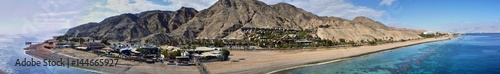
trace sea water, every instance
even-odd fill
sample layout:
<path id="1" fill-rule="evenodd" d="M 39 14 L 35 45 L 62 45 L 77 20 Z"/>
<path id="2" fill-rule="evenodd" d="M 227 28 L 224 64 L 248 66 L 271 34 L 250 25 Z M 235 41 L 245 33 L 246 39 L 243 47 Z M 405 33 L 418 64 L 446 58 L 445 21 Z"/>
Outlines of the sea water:
<path id="1" fill-rule="evenodd" d="M 378 53 L 362 57 L 351 58 L 347 60 L 336 62 L 318 65 L 303 67 L 275 72 L 280 74 L 284 73 L 293 74 L 367 74 L 365 73 L 374 74 L 392 74 L 396 73 L 401 74 L 500 74 L 500 34 L 465 34 L 450 40 L 427 43 L 406 47 L 396 49 Z"/>
<path id="2" fill-rule="evenodd" d="M 22 60 L 25 58 L 29 59 L 33 58 L 37 61 L 44 61 L 25 54 L 24 48 L 28 46 L 23 43 L 27 41 L 40 42 L 44 41 L 44 39 L 48 39 L 48 37 L 28 36 L 14 36 L 0 35 L 0 70 L 5 74 L 92 74 L 92 72 L 88 72 L 65 67 L 55 66 L 15 66 L 16 60 L 18 59 Z"/>

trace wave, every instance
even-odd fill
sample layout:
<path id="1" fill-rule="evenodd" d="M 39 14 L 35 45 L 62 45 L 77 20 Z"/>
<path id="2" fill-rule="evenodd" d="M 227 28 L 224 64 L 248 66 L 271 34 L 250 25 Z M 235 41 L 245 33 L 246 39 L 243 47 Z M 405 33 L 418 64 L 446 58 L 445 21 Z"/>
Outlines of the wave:
<path id="1" fill-rule="evenodd" d="M 13 68 L 9 67 L 8 61 L 9 63 L 10 59 L 13 55 L 5 55 L 5 54 L 9 54 L 5 52 L 10 52 L 10 50 L 7 50 L 7 46 L 6 46 L 2 44 L 0 44 L 1 45 L 0 48 L 0 54 L 4 54 L 4 55 L 0 55 L 0 58 L 2 58 L 2 60 L 0 60 L 0 71 L 2 71 L 7 74 L 11 74 L 15 73 L 15 70 Z"/>

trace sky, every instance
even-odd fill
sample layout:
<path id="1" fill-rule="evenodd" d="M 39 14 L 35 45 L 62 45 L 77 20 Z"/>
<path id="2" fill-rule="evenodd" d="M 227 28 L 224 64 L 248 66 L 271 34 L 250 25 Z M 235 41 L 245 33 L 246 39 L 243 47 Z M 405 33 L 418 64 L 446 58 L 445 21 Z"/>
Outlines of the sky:
<path id="1" fill-rule="evenodd" d="M 420 29 L 440 31 L 448 31 L 460 28 L 483 26 L 500 25 L 500 0 L 259 0 L 269 4 L 275 4 L 281 2 L 289 3 L 305 10 L 321 16 L 333 16 L 348 19 L 352 19 L 357 16 L 365 16 L 381 22 L 389 26 L 401 28 Z M 0 28 L 0 34 L 6 35 L 17 34 L 33 34 L 56 33 L 63 33 L 69 28 L 91 22 L 101 22 L 104 18 L 126 13 L 137 13 L 150 10 L 165 10 L 174 11 L 183 7 L 191 7 L 200 11 L 207 8 L 218 0 L 2 0 L 0 3 Z"/>

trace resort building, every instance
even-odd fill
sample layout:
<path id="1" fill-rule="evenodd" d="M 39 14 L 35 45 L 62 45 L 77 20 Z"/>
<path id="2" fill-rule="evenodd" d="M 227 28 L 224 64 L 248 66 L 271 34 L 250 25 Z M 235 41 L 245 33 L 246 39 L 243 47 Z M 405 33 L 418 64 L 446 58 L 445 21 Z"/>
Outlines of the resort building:
<path id="1" fill-rule="evenodd" d="M 437 33 L 438 32 L 430 31 L 425 31 L 427 32 L 423 32 L 422 34 L 429 35 L 436 35 Z"/>

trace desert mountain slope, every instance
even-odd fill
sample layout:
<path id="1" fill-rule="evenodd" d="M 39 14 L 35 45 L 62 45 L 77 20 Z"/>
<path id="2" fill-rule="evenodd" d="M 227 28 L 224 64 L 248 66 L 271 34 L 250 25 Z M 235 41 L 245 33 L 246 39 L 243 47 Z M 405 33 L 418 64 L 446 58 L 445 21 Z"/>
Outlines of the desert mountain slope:
<path id="1" fill-rule="evenodd" d="M 272 5 L 267 5 L 266 3 L 256 0 L 220 0 L 208 8 L 198 12 L 191 8 L 186 8 L 184 7 L 177 11 L 148 11 L 137 14 L 124 14 L 108 18 L 99 23 L 92 23 L 86 24 L 70 29 L 66 35 L 75 35 L 77 30 L 80 31 L 77 36 L 96 36 L 99 38 L 108 38 L 119 41 L 136 40 L 148 40 L 163 41 L 174 38 L 233 38 L 242 39 L 246 37 L 241 29 L 245 27 L 268 28 L 281 28 L 301 30 L 313 30 L 316 36 L 323 39 L 337 40 L 341 38 L 356 41 L 378 38 L 377 39 L 391 38 L 398 39 L 407 39 L 422 38 L 417 34 L 422 33 L 419 31 L 389 27 L 379 22 L 363 16 L 357 17 L 352 20 L 348 20 L 336 17 L 318 16 L 302 9 L 286 3 L 280 3 Z"/>
<path id="2" fill-rule="evenodd" d="M 357 17 L 351 21 L 336 17 L 321 17 L 286 3 L 280 3 L 273 5 L 268 5 L 262 2 L 255 0 L 220 0 L 212 6 L 202 11 L 185 25 L 175 31 L 174 35 L 192 38 L 231 38 L 235 37 L 240 39 L 243 38 L 241 30 L 242 27 L 276 28 L 306 29 L 313 29 L 317 31 L 318 37 L 325 39 L 332 39 L 332 40 L 340 38 L 355 40 L 371 39 L 375 38 L 392 37 L 396 39 L 406 39 L 419 38 L 416 31 L 400 29 L 388 27 L 379 22 L 370 19 L 365 17 Z M 318 28 L 322 25 L 333 26 L 328 28 Z"/>
<path id="3" fill-rule="evenodd" d="M 122 41 L 138 39 L 157 33 L 169 33 L 177 28 L 181 25 L 185 23 L 196 15 L 198 11 L 192 8 L 183 7 L 177 11 L 161 11 L 157 10 L 151 11 L 147 11 L 136 14 L 132 14 L 128 13 L 115 16 L 107 18 L 102 21 L 98 23 L 91 23 L 85 24 L 69 29 L 66 35 L 74 36 L 76 34 L 80 37 L 94 37 L 100 39 L 104 38 L 108 38 L 113 40 Z"/>

